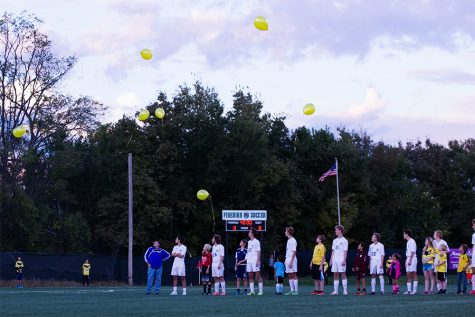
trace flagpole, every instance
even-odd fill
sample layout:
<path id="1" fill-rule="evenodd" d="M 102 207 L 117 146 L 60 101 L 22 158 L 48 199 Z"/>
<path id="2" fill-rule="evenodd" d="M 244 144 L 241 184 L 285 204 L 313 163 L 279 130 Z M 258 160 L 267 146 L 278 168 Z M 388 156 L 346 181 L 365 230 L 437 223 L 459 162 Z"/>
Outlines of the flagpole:
<path id="1" fill-rule="evenodd" d="M 336 164 L 336 178 L 337 196 L 337 201 L 338 219 L 338 225 L 341 225 L 340 211 L 340 207 L 339 190 L 339 177 L 338 166 L 338 162 L 337 158 L 335 158 Z"/>

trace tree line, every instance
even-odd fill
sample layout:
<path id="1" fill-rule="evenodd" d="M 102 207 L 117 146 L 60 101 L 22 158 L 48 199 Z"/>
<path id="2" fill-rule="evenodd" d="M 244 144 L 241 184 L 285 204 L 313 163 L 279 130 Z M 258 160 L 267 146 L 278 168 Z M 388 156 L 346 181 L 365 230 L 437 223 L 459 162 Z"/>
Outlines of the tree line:
<path id="1" fill-rule="evenodd" d="M 395 145 L 373 140 L 365 131 L 300 128 L 292 130 L 286 126 L 285 116 L 264 112 L 262 102 L 247 89 L 237 88 L 233 96 L 232 107 L 227 112 L 216 91 L 198 81 L 190 85 L 180 85 L 172 96 L 160 91 L 146 108 L 152 113 L 159 106 L 167 112 L 163 121 L 153 116 L 143 123 L 127 115 L 116 122 L 103 124 L 98 121 L 107 108 L 87 95 L 77 98 L 61 93 L 59 85 L 77 61 L 75 57 L 58 57 L 53 53 L 51 41 L 39 31 L 40 20 L 25 13 L 19 16 L 6 13 L 0 18 L 0 110 L 1 114 L 0 165 L 0 249 L 6 251 L 33 251 L 67 253 L 84 252 L 110 254 L 127 254 L 127 154 L 133 153 L 134 205 L 134 249 L 138 255 L 157 238 L 165 248 L 172 247 L 175 235 L 183 235 L 188 248 L 195 254 L 211 238 L 213 221 L 209 201 L 198 201 L 195 193 L 202 188 L 211 193 L 217 217 L 217 232 L 225 233 L 219 212 L 224 209 L 264 209 L 268 211 L 267 231 L 264 236 L 265 244 L 280 251 L 285 247 L 284 226 L 293 225 L 300 249 L 312 249 L 317 233 L 333 237 L 333 228 L 337 220 L 335 177 L 329 177 L 322 184 L 317 180 L 333 163 L 335 158 L 339 159 L 341 215 L 351 245 L 370 238 L 373 232 L 381 232 L 383 244 L 392 247 L 403 247 L 402 229 L 411 228 L 420 242 L 435 229 L 443 229 L 449 242 L 460 243 L 469 241 L 475 208 L 475 139 L 453 140 L 446 146 L 427 140 Z M 21 124 L 28 125 L 29 134 L 20 140 L 12 136 L 12 129 Z M 232 235 L 230 243 L 236 244 L 243 235 Z"/>

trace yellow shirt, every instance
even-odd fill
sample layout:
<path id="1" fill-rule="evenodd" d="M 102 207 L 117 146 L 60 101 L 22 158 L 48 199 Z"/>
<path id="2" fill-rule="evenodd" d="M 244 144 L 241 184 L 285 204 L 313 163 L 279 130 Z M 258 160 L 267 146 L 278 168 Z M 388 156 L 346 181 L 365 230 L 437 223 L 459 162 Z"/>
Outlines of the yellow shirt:
<path id="1" fill-rule="evenodd" d="M 322 244 L 317 244 L 314 249 L 312 260 L 312 264 L 319 265 L 321 264 L 323 259 L 324 259 L 326 250 L 324 245 Z"/>
<path id="2" fill-rule="evenodd" d="M 463 272 L 465 270 L 469 263 L 468 256 L 467 254 L 461 254 L 459 258 L 458 269 L 457 267 L 457 272 Z"/>
<path id="3" fill-rule="evenodd" d="M 91 265 L 88 263 L 84 263 L 82 267 L 83 275 L 85 276 L 89 276 L 90 272 Z"/>
<path id="4" fill-rule="evenodd" d="M 433 264 L 434 263 L 435 255 L 436 251 L 431 247 L 429 247 L 426 249 L 427 255 L 423 253 L 422 257 L 423 263 L 429 264 Z M 425 262 L 423 261 L 427 259 L 427 261 Z"/>
<path id="5" fill-rule="evenodd" d="M 18 273 L 22 273 L 22 268 L 23 270 L 24 265 L 22 261 L 16 261 L 15 266 L 17 274 Z"/>
<path id="6" fill-rule="evenodd" d="M 328 267 L 329 267 L 327 262 L 325 260 L 324 265 L 324 272 L 326 273 L 328 269 Z"/>
<path id="7" fill-rule="evenodd" d="M 447 264 L 447 254 L 445 253 L 437 255 L 439 256 L 439 263 L 436 267 L 435 269 L 437 273 L 438 272 L 444 273 L 448 270 L 446 270 Z M 442 263 L 444 264 L 439 264 Z"/>

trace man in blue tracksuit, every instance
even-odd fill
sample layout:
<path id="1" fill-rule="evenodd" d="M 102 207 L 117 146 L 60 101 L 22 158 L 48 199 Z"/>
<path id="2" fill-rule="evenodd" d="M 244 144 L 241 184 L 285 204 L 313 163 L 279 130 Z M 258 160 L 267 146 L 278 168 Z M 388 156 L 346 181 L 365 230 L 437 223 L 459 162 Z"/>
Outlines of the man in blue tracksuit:
<path id="1" fill-rule="evenodd" d="M 151 294 L 151 288 L 154 281 L 155 281 L 155 293 L 158 295 L 160 291 L 161 284 L 162 270 L 163 269 L 162 262 L 170 258 L 170 254 L 165 250 L 160 248 L 160 245 L 158 241 L 153 242 L 153 247 L 149 247 L 144 255 L 144 259 L 148 266 L 147 279 L 147 286 L 146 293 L 147 295 Z"/>

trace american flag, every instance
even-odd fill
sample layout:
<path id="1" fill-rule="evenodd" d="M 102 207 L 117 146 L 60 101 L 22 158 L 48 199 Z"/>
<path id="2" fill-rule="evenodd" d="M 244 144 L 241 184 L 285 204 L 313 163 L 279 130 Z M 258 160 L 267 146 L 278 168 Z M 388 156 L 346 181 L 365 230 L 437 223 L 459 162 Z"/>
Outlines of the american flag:
<path id="1" fill-rule="evenodd" d="M 337 172 L 336 164 L 334 164 L 331 168 L 331 169 L 324 173 L 319 179 L 320 182 L 323 182 L 325 179 L 326 178 L 330 176 L 334 176 L 338 173 Z"/>

